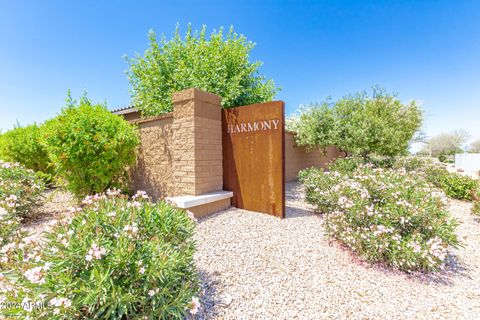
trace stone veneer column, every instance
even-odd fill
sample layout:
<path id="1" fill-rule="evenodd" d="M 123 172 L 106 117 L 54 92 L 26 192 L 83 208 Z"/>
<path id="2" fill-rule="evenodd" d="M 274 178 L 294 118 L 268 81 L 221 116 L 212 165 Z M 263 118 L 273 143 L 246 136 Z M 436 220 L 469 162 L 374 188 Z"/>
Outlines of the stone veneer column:
<path id="1" fill-rule="evenodd" d="M 173 176 L 176 196 L 185 195 L 199 195 L 223 189 L 222 137 L 221 112 L 221 98 L 213 94 L 196 89 L 189 89 L 174 93 L 172 97 L 174 110 L 172 127 L 173 131 Z"/>

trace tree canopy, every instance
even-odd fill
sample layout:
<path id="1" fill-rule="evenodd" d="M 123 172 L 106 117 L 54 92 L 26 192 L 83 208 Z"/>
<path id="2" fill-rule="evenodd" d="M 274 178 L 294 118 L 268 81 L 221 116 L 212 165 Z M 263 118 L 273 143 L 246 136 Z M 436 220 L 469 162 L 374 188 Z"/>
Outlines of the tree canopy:
<path id="1" fill-rule="evenodd" d="M 404 104 L 393 94 L 388 93 L 383 89 L 374 87 L 371 96 L 364 92 L 348 95 L 334 102 L 328 101 L 321 103 L 314 103 L 300 109 L 299 113 L 288 119 L 287 124 L 288 129 L 294 131 L 297 144 L 309 148 L 334 145 L 351 154 L 366 156 L 373 154 L 388 156 L 393 156 L 406 153 L 409 142 L 420 127 L 422 122 L 422 112 L 415 102 Z"/>
<path id="2" fill-rule="evenodd" d="M 275 85 L 273 81 L 260 74 L 259 69 L 262 65 L 261 61 L 249 62 L 250 53 L 255 45 L 244 36 L 236 33 L 232 27 L 225 35 L 223 28 L 212 32 L 208 37 L 205 25 L 200 31 L 192 31 L 190 25 L 184 37 L 180 35 L 178 25 L 172 39 L 168 40 L 163 36 L 158 42 L 154 31 L 149 32 L 149 47 L 143 56 L 138 55 L 134 58 L 127 58 L 130 67 L 128 74 L 131 85 L 132 102 L 143 114 L 148 116 L 161 114 L 172 111 L 171 94 L 175 92 L 194 87 L 222 96 L 222 106 L 226 108 L 231 107 L 268 101 L 272 100 L 279 90 Z"/>
<path id="3" fill-rule="evenodd" d="M 480 153 L 480 139 L 477 140 L 471 143 L 470 148 L 470 152 L 479 153 Z"/>
<path id="4" fill-rule="evenodd" d="M 463 152 L 462 147 L 470 137 L 469 133 L 464 130 L 461 129 L 445 133 L 441 133 L 427 140 L 426 144 L 421 152 L 425 154 L 430 154 L 436 157 L 442 154 L 447 155 L 451 155 L 456 153 Z"/>

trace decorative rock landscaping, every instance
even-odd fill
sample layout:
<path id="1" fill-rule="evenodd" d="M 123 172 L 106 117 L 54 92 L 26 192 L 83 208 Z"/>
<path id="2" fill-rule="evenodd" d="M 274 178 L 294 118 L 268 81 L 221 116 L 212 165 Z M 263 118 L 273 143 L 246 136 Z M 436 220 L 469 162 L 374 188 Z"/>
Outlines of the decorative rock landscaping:
<path id="1" fill-rule="evenodd" d="M 456 200 L 450 200 L 449 211 L 462 222 L 458 229 L 458 235 L 464 247 L 452 251 L 446 269 L 436 273 L 406 273 L 379 265 L 370 265 L 328 239 L 324 233 L 321 216 L 313 214 L 310 208 L 304 202 L 303 188 L 298 183 L 288 183 L 287 188 L 287 217 L 283 220 L 242 210 L 231 208 L 199 221 L 196 234 L 197 245 L 196 262 L 202 277 L 204 295 L 202 299 L 203 308 L 199 314 L 199 318 L 234 319 L 316 319 L 320 318 L 383 319 L 475 319 L 480 311 L 480 253 L 478 249 L 480 241 L 480 221 L 469 213 L 472 204 Z M 231 295 L 232 303 L 224 307 L 222 295 Z"/>
<path id="2" fill-rule="evenodd" d="M 303 187 L 297 183 L 289 183 L 286 188 L 287 196 L 287 218 L 282 220 L 268 215 L 231 208 L 199 220 L 195 237 L 198 249 L 195 258 L 202 282 L 201 308 L 195 319 L 316 319 L 320 318 L 381 319 L 475 319 L 480 311 L 480 253 L 478 249 L 480 241 L 480 219 L 470 214 L 471 203 L 450 199 L 449 210 L 461 223 L 458 229 L 458 235 L 464 247 L 451 251 L 446 270 L 435 273 L 405 273 L 380 265 L 371 265 L 330 240 L 324 233 L 321 216 L 314 214 L 304 200 Z M 47 193 L 45 205 L 40 208 L 43 218 L 27 224 L 28 231 L 36 231 L 37 235 L 49 227 L 49 221 L 66 218 L 72 199 L 69 194 L 62 192 Z"/>

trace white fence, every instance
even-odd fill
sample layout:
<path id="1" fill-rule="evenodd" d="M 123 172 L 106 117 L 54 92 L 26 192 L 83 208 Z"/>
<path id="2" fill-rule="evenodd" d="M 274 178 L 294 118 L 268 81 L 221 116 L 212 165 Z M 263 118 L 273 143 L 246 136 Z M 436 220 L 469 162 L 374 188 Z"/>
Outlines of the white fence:
<path id="1" fill-rule="evenodd" d="M 466 153 L 462 154 L 456 154 L 455 157 L 455 168 L 459 169 L 463 169 L 466 172 L 476 172 L 480 171 L 480 153 Z"/>

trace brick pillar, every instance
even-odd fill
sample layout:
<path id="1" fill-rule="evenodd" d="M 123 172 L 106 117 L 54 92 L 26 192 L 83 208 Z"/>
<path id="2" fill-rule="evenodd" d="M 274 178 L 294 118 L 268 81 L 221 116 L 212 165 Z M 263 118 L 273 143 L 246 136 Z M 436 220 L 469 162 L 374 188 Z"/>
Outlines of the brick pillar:
<path id="1" fill-rule="evenodd" d="M 221 112 L 221 98 L 213 94 L 193 88 L 174 93 L 172 97 L 174 110 L 173 115 L 173 142 L 174 146 L 173 161 L 173 175 L 175 186 L 175 195 L 198 195 L 223 189 L 222 137 Z"/>

